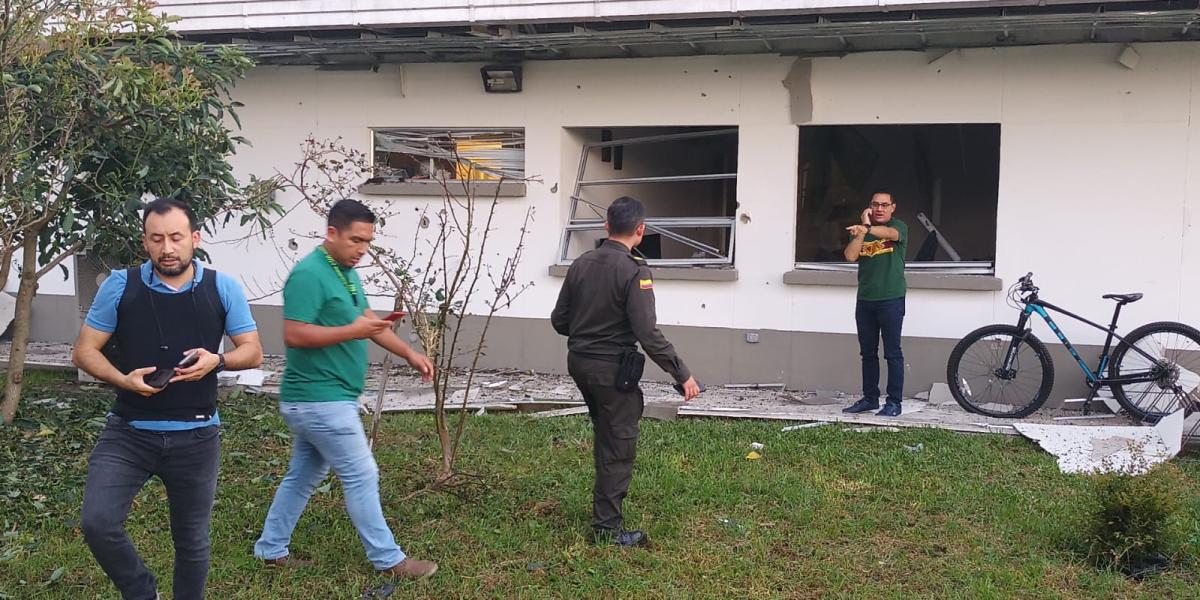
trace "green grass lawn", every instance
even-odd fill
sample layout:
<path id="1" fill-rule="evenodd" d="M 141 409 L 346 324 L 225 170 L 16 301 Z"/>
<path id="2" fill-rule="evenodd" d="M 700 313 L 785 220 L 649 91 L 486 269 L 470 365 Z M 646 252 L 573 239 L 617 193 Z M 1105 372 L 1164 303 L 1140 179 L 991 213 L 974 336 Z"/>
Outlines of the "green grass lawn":
<path id="1" fill-rule="evenodd" d="M 427 483 L 437 452 L 430 415 L 386 416 L 378 449 L 384 510 L 400 543 L 413 557 L 435 559 L 442 568 L 430 581 L 399 584 L 395 598 L 1197 598 L 1200 594 L 1200 492 L 1193 485 L 1173 529 L 1178 569 L 1140 583 L 1091 567 L 1080 553 L 1089 506 L 1090 479 L 1060 474 L 1053 458 L 1022 438 L 929 431 L 854 433 L 835 425 L 780 434 L 780 422 L 705 420 L 643 423 L 638 463 L 626 508 L 627 524 L 649 531 L 653 549 L 596 548 L 588 544 L 591 474 L 590 427 L 583 416 L 540 420 L 514 415 L 471 417 L 461 465 L 480 482 L 459 494 L 428 494 L 401 500 Z M 0 598 L 116 598 L 116 593 L 88 553 L 78 529 L 78 514 L 88 455 L 111 394 L 102 388 L 77 386 L 64 374 L 31 375 L 17 426 L 0 429 Z M 252 557 L 252 546 L 289 456 L 289 438 L 271 399 L 245 396 L 222 404 L 224 454 L 212 532 L 213 559 L 208 596 L 215 599 L 354 598 L 382 581 L 375 577 L 345 512 L 337 484 L 315 494 L 294 535 L 292 552 L 314 563 L 292 571 L 266 570 Z M 135 541 L 169 597 L 171 550 L 164 489 L 155 481 L 138 498 L 127 525 Z M 1200 481 L 1200 460 L 1179 458 L 1190 482 Z M 762 460 L 745 460 L 750 442 L 765 443 Z M 921 453 L 904 449 L 921 442 Z"/>

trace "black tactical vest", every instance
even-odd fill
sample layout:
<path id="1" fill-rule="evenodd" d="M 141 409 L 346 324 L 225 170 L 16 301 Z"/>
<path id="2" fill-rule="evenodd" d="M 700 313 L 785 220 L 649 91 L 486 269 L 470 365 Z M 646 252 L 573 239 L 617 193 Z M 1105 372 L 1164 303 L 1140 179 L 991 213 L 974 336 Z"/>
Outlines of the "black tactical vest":
<path id="1" fill-rule="evenodd" d="M 189 291 L 171 294 L 152 291 L 142 280 L 140 267 L 127 269 L 127 283 L 117 309 L 117 326 L 113 336 L 120 363 L 114 365 L 123 372 L 145 367 L 172 368 L 182 359 L 186 350 L 200 347 L 216 354 L 224 332 L 226 312 L 219 297 L 216 285 L 217 272 L 206 268 L 199 283 L 193 283 Z M 162 421 L 206 421 L 215 414 L 217 397 L 217 375 L 214 370 L 198 381 L 170 383 L 161 391 L 148 397 L 124 390 L 119 391 L 112 412 L 129 421 L 141 420 Z"/>

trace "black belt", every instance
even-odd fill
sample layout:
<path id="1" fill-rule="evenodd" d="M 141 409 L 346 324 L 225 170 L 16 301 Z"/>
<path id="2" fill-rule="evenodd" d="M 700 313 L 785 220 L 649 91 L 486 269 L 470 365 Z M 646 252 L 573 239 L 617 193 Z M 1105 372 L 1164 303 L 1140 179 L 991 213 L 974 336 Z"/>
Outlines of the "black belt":
<path id="1" fill-rule="evenodd" d="M 602 354 L 583 352 L 571 350 L 569 352 L 579 357 L 584 358 L 616 363 L 620 363 L 622 354 Z"/>

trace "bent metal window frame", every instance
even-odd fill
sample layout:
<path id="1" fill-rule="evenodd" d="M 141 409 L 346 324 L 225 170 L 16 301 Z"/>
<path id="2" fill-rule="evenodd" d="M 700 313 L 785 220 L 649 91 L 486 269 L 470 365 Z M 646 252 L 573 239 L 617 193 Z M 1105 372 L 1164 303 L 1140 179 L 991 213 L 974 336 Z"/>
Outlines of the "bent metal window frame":
<path id="1" fill-rule="evenodd" d="M 574 260 L 568 257 L 572 233 L 586 231 L 604 231 L 604 207 L 583 198 L 583 188 L 597 186 L 723 180 L 736 180 L 737 173 L 711 173 L 676 176 L 660 176 L 589 180 L 585 179 L 587 161 L 590 151 L 610 147 L 722 136 L 739 133 L 737 127 L 721 129 L 646 136 L 607 141 L 584 143 L 571 200 L 568 222 L 564 229 L 559 251 L 559 264 L 568 265 Z M 646 217 L 645 229 L 704 253 L 704 257 L 647 259 L 647 264 L 654 266 L 694 267 L 699 266 L 729 266 L 733 264 L 735 241 L 735 215 L 712 217 Z M 726 252 L 675 231 L 682 228 L 727 230 L 728 246 Z M 589 209 L 593 215 L 587 215 L 581 208 Z"/>

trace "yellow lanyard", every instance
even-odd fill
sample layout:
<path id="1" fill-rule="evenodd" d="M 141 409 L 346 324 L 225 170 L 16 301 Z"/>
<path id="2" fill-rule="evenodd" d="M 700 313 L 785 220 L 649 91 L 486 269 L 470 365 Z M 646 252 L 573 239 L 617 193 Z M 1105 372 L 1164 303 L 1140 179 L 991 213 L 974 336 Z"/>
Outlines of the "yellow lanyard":
<path id="1" fill-rule="evenodd" d="M 350 295 L 355 306 L 358 306 L 358 296 L 356 286 L 350 282 L 343 272 L 339 265 L 332 257 L 322 245 L 319 249 Z"/>

